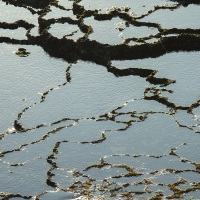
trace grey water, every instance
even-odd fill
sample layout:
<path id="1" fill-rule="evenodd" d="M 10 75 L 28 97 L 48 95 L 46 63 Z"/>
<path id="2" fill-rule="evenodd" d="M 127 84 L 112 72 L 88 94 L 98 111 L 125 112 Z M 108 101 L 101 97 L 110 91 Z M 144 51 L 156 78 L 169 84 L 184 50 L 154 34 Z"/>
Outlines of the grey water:
<path id="1" fill-rule="evenodd" d="M 54 199 L 126 199 L 125 193 L 131 194 L 130 199 L 150 199 L 161 193 L 163 199 L 170 197 L 176 192 L 169 186 L 178 183 L 176 187 L 183 191 L 179 199 L 198 199 L 200 195 L 199 187 L 200 151 L 200 106 L 195 107 L 190 114 L 185 110 L 175 110 L 157 101 L 144 99 L 144 89 L 156 87 L 161 90 L 161 94 L 176 105 L 189 106 L 196 102 L 199 104 L 200 94 L 199 90 L 200 86 L 200 51 L 186 52 L 171 52 L 156 58 L 147 58 L 135 60 L 112 60 L 111 64 L 119 69 L 134 68 L 150 69 L 157 70 L 156 77 L 169 79 L 177 81 L 165 87 L 161 87 L 151 84 L 144 78 L 137 76 L 127 76 L 117 77 L 108 71 L 106 67 L 92 62 L 80 60 L 74 63 L 69 63 L 65 60 L 51 57 L 41 46 L 4 43 L 0 43 L 0 133 L 1 137 L 0 142 L 0 167 L 0 199 L 4 199 L 7 194 L 9 199 L 35 199 L 39 200 Z M 93 33 L 89 35 L 89 39 L 104 44 L 114 45 L 123 43 L 125 39 L 133 37 L 140 38 L 159 33 L 156 28 L 142 27 L 124 27 L 125 22 L 118 17 L 103 21 L 97 21 L 92 17 L 84 18 L 84 23 L 93 27 Z M 199 29 L 200 5 L 191 4 L 185 7 L 170 10 L 166 9 L 161 9 L 139 20 L 140 21 L 159 23 L 164 29 L 175 28 L 183 29 L 188 28 Z M 172 1 L 159 0 L 151 1 L 108 1 L 94 2 L 90 0 L 82 0 L 79 4 L 90 10 L 99 9 L 101 13 L 106 13 L 114 7 L 130 6 L 130 14 L 137 17 L 146 13 L 157 5 L 177 5 Z M 0 0 L 0 22 L 12 23 L 22 19 L 37 26 L 30 32 L 38 36 L 38 14 L 32 14 L 28 9 L 7 4 Z M 69 38 L 75 41 L 84 35 L 77 25 L 63 24 L 56 23 L 50 27 L 49 32 L 57 38 L 61 38 L 74 32 Z M 21 40 L 26 39 L 26 30 L 22 28 L 11 30 L 0 27 L 0 37 L 7 37 Z M 64 17 L 76 18 L 71 10 L 62 10 L 52 5 L 45 19 Z M 48 161 L 48 157 L 54 152 L 54 146 L 59 142 L 58 152 L 54 154 L 57 167 L 53 168 Z M 18 118 L 19 113 L 23 113 L 18 122 L 27 130 L 24 132 L 18 131 L 14 125 L 14 121 Z M 16 53 L 19 48 L 24 48 L 31 54 L 26 57 L 19 57 Z M 53 173 L 52 180 L 58 187 L 51 187 L 47 182 L 49 172 Z M 71 9 L 73 1 L 62 1 L 58 3 L 66 8 Z M 141 175 L 135 176 L 130 176 L 128 166 Z M 69 66 L 71 81 L 66 81 L 66 70 Z M 44 101 L 41 101 L 43 94 L 48 91 Z M 99 168 L 102 159 L 105 164 Z M 119 32 L 119 27 L 125 28 Z M 76 185 L 80 184 L 80 187 L 71 187 Z M 172 94 L 166 90 L 173 90 Z M 185 191 L 189 188 L 190 192 Z"/>

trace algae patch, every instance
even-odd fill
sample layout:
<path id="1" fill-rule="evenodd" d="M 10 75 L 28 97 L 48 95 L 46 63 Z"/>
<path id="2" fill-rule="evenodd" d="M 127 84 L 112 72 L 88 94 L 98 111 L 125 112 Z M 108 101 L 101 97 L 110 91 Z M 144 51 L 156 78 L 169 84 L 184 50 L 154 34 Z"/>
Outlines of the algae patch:
<path id="1" fill-rule="evenodd" d="M 29 53 L 25 48 L 18 48 L 18 49 L 15 53 L 17 56 L 22 57 L 26 57 L 30 55 L 30 51 Z"/>

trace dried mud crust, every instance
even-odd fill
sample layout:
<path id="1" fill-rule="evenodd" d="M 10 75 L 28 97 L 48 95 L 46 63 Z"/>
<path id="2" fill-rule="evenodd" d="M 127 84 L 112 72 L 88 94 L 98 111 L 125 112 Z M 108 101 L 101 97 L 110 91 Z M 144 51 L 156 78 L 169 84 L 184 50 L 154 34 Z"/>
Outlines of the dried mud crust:
<path id="1" fill-rule="evenodd" d="M 175 84 L 175 80 L 156 77 L 157 70 L 152 69 L 132 68 L 120 69 L 112 65 L 112 60 L 128 60 L 148 58 L 155 58 L 170 52 L 189 51 L 200 51 L 200 29 L 180 29 L 176 28 L 168 29 L 164 29 L 161 24 L 146 22 L 142 22 L 139 20 L 161 9 L 176 10 L 183 6 L 187 6 L 191 4 L 200 4 L 199 0 L 185 1 L 177 0 L 175 5 L 171 6 L 166 5 L 160 6 L 156 6 L 145 14 L 136 17 L 129 14 L 129 8 L 114 8 L 105 14 L 99 13 L 98 9 L 94 10 L 87 10 L 81 5 L 81 1 L 74 0 L 71 9 L 67 9 L 56 1 L 47 0 L 43 1 L 36 0 L 32 1 L 24 0 L 17 1 L 9 0 L 3 0 L 7 4 L 25 8 L 33 14 L 38 15 L 38 28 L 39 36 L 35 36 L 31 35 L 31 30 L 37 26 L 26 22 L 26 20 L 19 20 L 12 23 L 0 22 L 0 29 L 14 29 L 23 28 L 27 30 L 26 36 L 27 40 L 19 40 L 7 37 L 0 37 L 0 42 L 3 43 L 27 45 L 37 45 L 43 48 L 50 56 L 63 59 L 70 63 L 66 70 L 66 82 L 52 88 L 42 93 L 40 101 L 24 108 L 18 115 L 13 123 L 13 132 L 6 131 L 0 135 L 0 141 L 10 134 L 25 134 L 30 131 L 44 127 L 52 127 L 50 131 L 46 132 L 42 137 L 29 143 L 25 143 L 16 148 L 5 150 L 0 153 L 0 157 L 3 158 L 10 154 L 20 151 L 29 146 L 41 143 L 60 131 L 77 125 L 80 121 L 85 120 L 97 122 L 108 121 L 123 125 L 123 128 L 119 128 L 116 132 L 124 132 L 136 123 L 143 123 L 150 117 L 155 114 L 162 114 L 175 118 L 175 114 L 180 110 L 183 110 L 194 117 L 193 109 L 200 107 L 200 100 L 198 99 L 190 105 L 186 106 L 177 105 L 162 94 L 167 93 L 173 93 L 173 91 L 165 87 L 171 84 Z M 188 193 L 200 190 L 200 182 L 192 182 L 185 179 L 181 179 L 170 184 L 154 182 L 154 177 L 172 174 L 172 175 L 190 172 L 198 175 L 200 172 L 200 164 L 196 161 L 190 160 L 183 157 L 177 152 L 179 148 L 188 146 L 185 143 L 170 149 L 168 153 L 159 155 L 133 154 L 114 154 L 109 156 L 114 157 L 149 158 L 156 160 L 170 156 L 174 157 L 182 164 L 190 164 L 194 169 L 183 169 L 167 168 L 145 172 L 141 170 L 137 170 L 127 164 L 117 164 L 107 161 L 105 156 L 100 157 L 99 162 L 91 164 L 80 170 L 71 169 L 69 170 L 75 181 L 69 187 L 64 187 L 55 180 L 55 171 L 63 168 L 56 162 L 59 155 L 61 145 L 66 145 L 70 144 L 79 145 L 99 145 L 107 140 L 107 134 L 112 130 L 104 130 L 96 140 L 75 142 L 68 140 L 64 140 L 56 141 L 52 149 L 52 153 L 45 159 L 49 166 L 46 175 L 46 184 L 54 191 L 63 191 L 81 195 L 83 199 L 101 199 L 118 198 L 127 199 L 142 198 L 142 195 L 147 195 L 147 199 L 151 200 L 162 199 L 183 199 Z M 69 71 L 78 60 L 82 60 L 96 63 L 106 67 L 108 72 L 113 74 L 117 77 L 132 76 L 138 76 L 145 79 L 152 86 L 145 89 L 143 98 L 136 100 L 141 101 L 154 101 L 165 106 L 168 110 L 159 112 L 155 111 L 138 112 L 134 110 L 126 112 L 121 111 L 129 101 L 110 111 L 99 116 L 92 116 L 85 118 L 80 118 L 74 119 L 66 117 L 50 123 L 51 124 L 41 123 L 34 127 L 25 127 L 20 121 L 26 111 L 44 102 L 49 93 L 53 93 L 55 89 L 69 85 L 73 78 Z M 92 26 L 85 24 L 84 19 L 92 16 L 97 21 L 106 21 L 115 18 L 119 18 L 125 22 L 126 26 L 156 28 L 158 33 L 147 37 L 139 38 L 131 37 L 125 40 L 123 44 L 114 45 L 104 44 L 98 41 L 89 39 L 89 35 L 93 32 Z M 75 41 L 66 37 L 60 39 L 52 35 L 49 30 L 51 26 L 57 23 L 76 25 L 84 35 Z M 76 17 L 76 20 L 68 17 L 45 19 L 45 15 L 51 11 L 51 7 L 55 7 L 64 10 L 71 10 Z M 17 198 L 42 200 L 43 195 L 47 194 L 48 190 L 36 195 L 13 194 L 0 191 L 0 198 L 4 200 Z M 108 176 L 98 183 L 94 176 L 88 175 L 90 171 L 96 170 L 98 174 L 100 170 L 109 170 L 119 169 L 126 172 Z M 192 127 L 182 124 L 174 118 L 174 122 L 181 128 L 187 128 L 193 133 L 200 133 Z M 25 57 L 31 54 L 21 47 L 16 54 L 22 57 Z M 26 163 L 7 163 L 9 167 L 21 167 L 26 166 Z M 171 193 L 166 195 L 164 189 L 153 191 L 152 186 L 168 189 Z M 118 116 L 124 116 L 129 115 L 130 120 L 118 120 Z M 143 186 L 143 189 L 128 189 L 136 186 Z M 61 123 L 71 121 L 71 124 L 59 126 Z M 122 177 L 131 180 L 126 182 L 121 181 Z M 135 45 L 130 45 L 131 40 L 138 43 Z M 147 42 L 151 39 L 156 39 L 156 42 Z M 141 177 L 141 180 L 135 180 L 136 177 Z M 144 178 L 149 174 L 151 178 Z M 185 188 L 180 186 L 185 184 Z M 54 125 L 58 125 L 58 127 L 53 127 Z"/>

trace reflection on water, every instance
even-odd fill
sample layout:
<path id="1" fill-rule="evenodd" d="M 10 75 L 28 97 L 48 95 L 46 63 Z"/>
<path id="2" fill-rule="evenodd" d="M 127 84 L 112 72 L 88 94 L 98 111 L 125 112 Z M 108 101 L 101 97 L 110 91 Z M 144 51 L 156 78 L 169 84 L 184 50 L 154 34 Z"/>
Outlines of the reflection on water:
<path id="1" fill-rule="evenodd" d="M 199 155 L 200 129 L 200 97 L 198 91 L 200 86 L 199 77 L 200 49 L 199 2 L 190 3 L 186 2 L 158 0 L 152 1 L 123 1 L 119 0 L 114 3 L 110 1 L 93 2 L 89 0 L 75 1 L 51 1 L 47 0 L 40 2 L 17 1 L 3 0 L 0 4 L 0 54 L 1 58 L 0 69 L 1 73 L 0 102 L 1 107 L 0 122 L 0 199 L 33 199 L 37 200 L 74 199 L 198 199 L 200 195 L 200 159 Z"/>

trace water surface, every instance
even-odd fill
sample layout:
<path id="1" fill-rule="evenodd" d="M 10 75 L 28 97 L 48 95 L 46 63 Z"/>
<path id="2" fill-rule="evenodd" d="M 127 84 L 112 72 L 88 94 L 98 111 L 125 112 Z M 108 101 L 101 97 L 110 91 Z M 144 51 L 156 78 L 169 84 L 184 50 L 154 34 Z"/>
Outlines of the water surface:
<path id="1" fill-rule="evenodd" d="M 152 1 L 104 1 L 94 2 L 90 0 L 74 1 L 45 1 L 33 3 L 25 1 L 21 4 L 15 1 L 3 0 L 0 4 L 0 70 L 1 74 L 0 101 L 0 199 L 30 199 L 34 200 L 77 199 L 198 199 L 200 194 L 200 164 L 199 149 L 200 136 L 200 95 L 199 91 L 200 57 L 199 3 L 179 3 L 175 1 L 158 0 Z"/>

